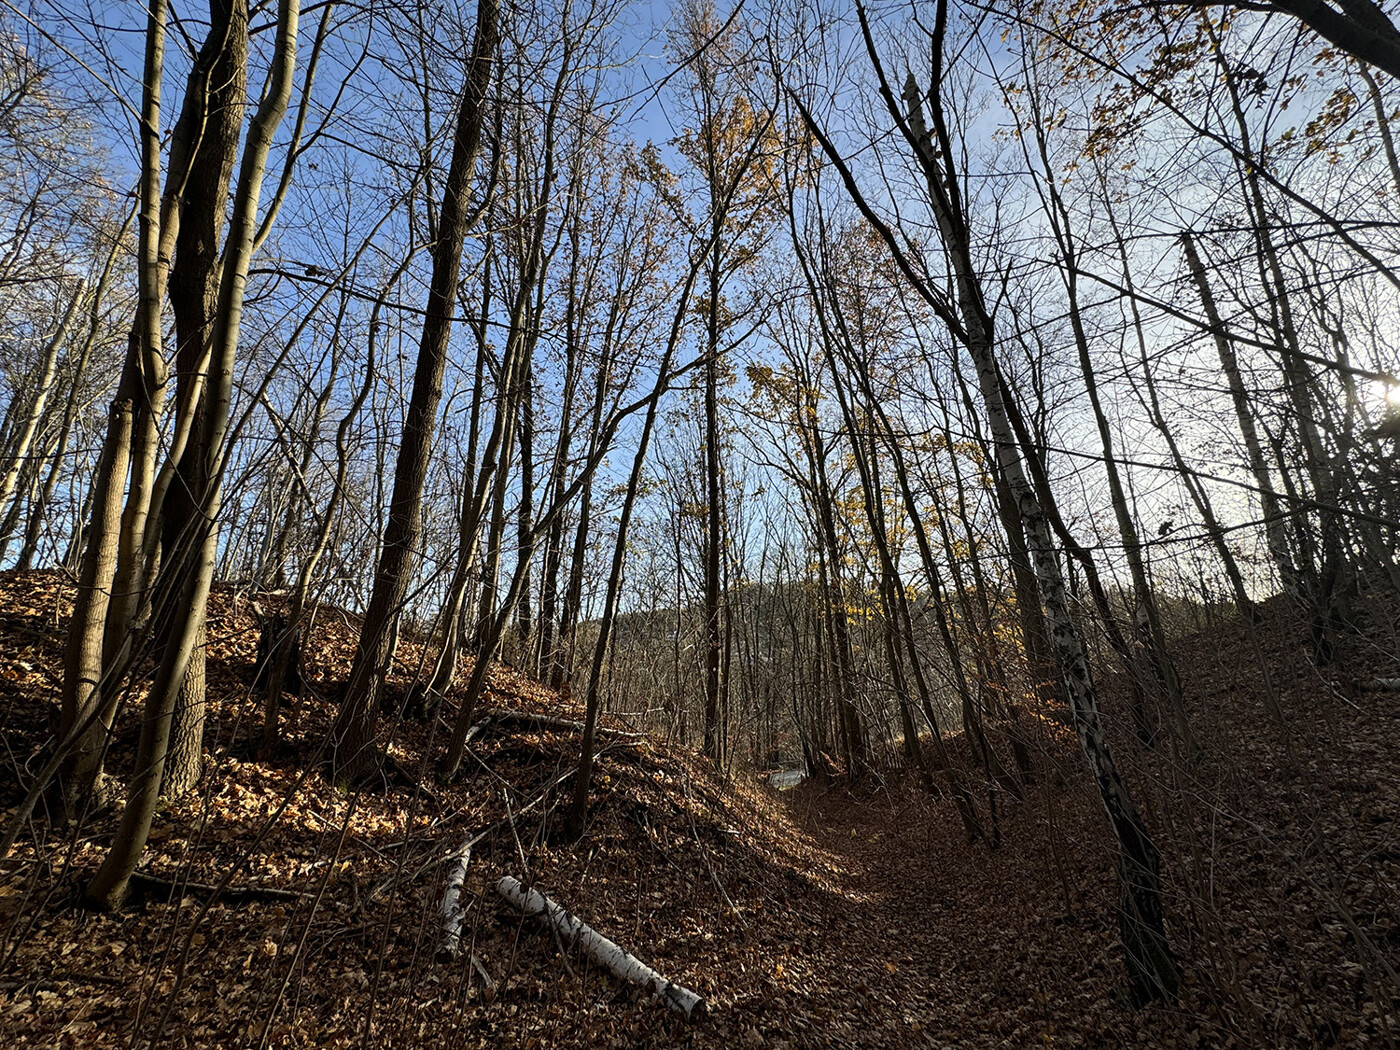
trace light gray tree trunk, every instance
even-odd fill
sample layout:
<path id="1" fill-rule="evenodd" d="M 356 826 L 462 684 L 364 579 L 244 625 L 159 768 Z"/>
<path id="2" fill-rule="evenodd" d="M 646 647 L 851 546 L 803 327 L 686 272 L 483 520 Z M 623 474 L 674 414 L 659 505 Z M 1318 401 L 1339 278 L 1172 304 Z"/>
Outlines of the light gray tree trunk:
<path id="1" fill-rule="evenodd" d="M 194 453 L 201 467 L 196 502 L 198 521 L 192 521 L 179 550 L 169 552 L 170 571 L 180 585 L 163 654 L 149 693 L 128 800 L 110 851 L 83 895 L 90 906 L 109 910 L 120 906 L 148 838 L 166 768 L 172 725 L 192 656 L 205 629 L 207 605 L 217 554 L 221 485 L 234 383 L 234 371 L 247 278 L 255 243 L 262 180 L 274 136 L 289 103 L 296 63 L 299 0 L 279 0 L 273 56 L 266 90 L 247 132 L 223 260 L 206 394 L 206 409 Z"/>
<path id="2" fill-rule="evenodd" d="M 59 354 L 86 294 L 87 285 L 85 280 L 79 280 L 77 287 L 62 318 L 41 354 L 39 369 L 31 387 L 32 397 L 29 407 L 11 442 L 10 460 L 0 478 L 0 508 L 8 508 L 11 500 L 15 495 L 21 473 L 26 467 L 53 388 Z M 3 561 L 10 539 L 8 531 L 0 539 L 0 561 Z"/>

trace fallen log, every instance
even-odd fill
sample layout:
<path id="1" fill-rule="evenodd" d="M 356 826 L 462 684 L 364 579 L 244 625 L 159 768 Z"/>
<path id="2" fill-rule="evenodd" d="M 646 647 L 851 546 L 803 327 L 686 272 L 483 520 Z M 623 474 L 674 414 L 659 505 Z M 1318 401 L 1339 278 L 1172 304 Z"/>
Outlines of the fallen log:
<path id="1" fill-rule="evenodd" d="M 474 723 L 469 729 L 464 738 L 464 746 L 469 743 L 488 728 L 492 722 L 492 718 L 487 716 Z"/>
<path id="2" fill-rule="evenodd" d="M 527 889 L 513 877 L 503 876 L 497 886 L 498 893 L 524 914 L 546 918 L 565 944 L 578 946 L 590 959 L 609 970 L 614 976 L 640 987 L 664 1002 L 688 1021 L 697 1021 L 707 1016 L 707 1007 L 701 996 L 672 982 L 581 921 L 548 897 L 535 890 Z"/>
<path id="3" fill-rule="evenodd" d="M 583 733 L 584 723 L 573 719 L 512 709 L 493 709 L 486 712 L 480 723 L 483 732 L 487 727 L 487 723 L 504 728 L 511 727 L 547 731 L 559 731 L 571 733 Z M 646 734 L 638 731 L 621 730 L 599 725 L 595 728 L 598 734 L 624 739 L 643 739 Z"/>
<path id="4" fill-rule="evenodd" d="M 461 935 L 465 912 L 461 900 L 466 874 L 471 858 L 471 848 L 480 836 L 467 841 L 450 859 L 446 889 L 441 910 L 444 929 L 444 941 L 437 954 L 438 961 L 445 962 L 457 959 L 461 951 Z M 483 980 L 483 992 L 489 1002 L 495 991 L 496 982 L 474 952 L 469 954 L 470 965 Z"/>
<path id="5" fill-rule="evenodd" d="M 1400 692 L 1400 678 L 1376 678 L 1359 681 L 1357 684 L 1359 691 L 1364 692 Z"/>
<path id="6" fill-rule="evenodd" d="M 456 957 L 460 950 L 461 932 L 465 911 L 461 904 L 461 897 L 467 871 L 471 858 L 471 839 L 467 844 L 450 858 L 444 896 L 441 909 L 443 923 L 444 939 L 438 955 L 451 959 Z"/>
<path id="7" fill-rule="evenodd" d="M 212 885 L 177 879 L 162 878 L 142 871 L 136 871 L 131 875 L 130 882 L 133 893 L 144 894 L 147 899 L 168 902 L 187 896 L 197 896 L 230 903 L 254 901 L 299 900 L 306 892 L 267 886 L 247 885 Z"/>

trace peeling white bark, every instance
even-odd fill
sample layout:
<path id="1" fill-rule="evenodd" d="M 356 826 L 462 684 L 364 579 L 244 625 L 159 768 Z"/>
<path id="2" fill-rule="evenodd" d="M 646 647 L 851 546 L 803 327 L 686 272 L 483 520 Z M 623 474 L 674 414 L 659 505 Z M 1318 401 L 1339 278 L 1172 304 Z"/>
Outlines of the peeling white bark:
<path id="1" fill-rule="evenodd" d="M 471 859 L 471 845 L 467 844 L 450 858 L 445 891 L 441 909 L 444 933 L 444 940 L 439 954 L 455 959 L 460 950 L 461 933 L 465 911 L 460 903 L 467 870 Z"/>
<path id="2" fill-rule="evenodd" d="M 545 895 L 525 887 L 513 877 L 504 876 L 496 886 L 500 895 L 525 914 L 546 918 L 567 945 L 576 945 L 593 961 L 606 968 L 616 977 L 643 988 L 690 1021 L 700 1020 L 707 1015 L 707 1007 L 701 996 L 672 982 L 590 927 Z"/>

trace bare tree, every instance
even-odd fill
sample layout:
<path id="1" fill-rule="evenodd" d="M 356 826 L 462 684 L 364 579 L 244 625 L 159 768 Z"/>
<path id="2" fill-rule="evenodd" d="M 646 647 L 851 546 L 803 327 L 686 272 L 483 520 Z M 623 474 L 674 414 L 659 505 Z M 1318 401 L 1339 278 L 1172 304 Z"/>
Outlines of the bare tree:
<path id="1" fill-rule="evenodd" d="M 384 680 L 392 654 L 393 641 L 412 573 L 421 528 L 422 492 L 431 454 L 451 331 L 464 239 L 473 218 L 469 198 L 497 53 L 499 8 L 495 0 L 479 0 L 471 56 L 467 59 L 465 85 L 457 110 L 453 147 L 432 249 L 432 278 L 414 374 L 413 392 L 403 430 L 394 477 L 394 488 L 373 590 L 335 732 L 334 775 L 339 779 L 358 779 L 376 766 L 375 732 Z"/>

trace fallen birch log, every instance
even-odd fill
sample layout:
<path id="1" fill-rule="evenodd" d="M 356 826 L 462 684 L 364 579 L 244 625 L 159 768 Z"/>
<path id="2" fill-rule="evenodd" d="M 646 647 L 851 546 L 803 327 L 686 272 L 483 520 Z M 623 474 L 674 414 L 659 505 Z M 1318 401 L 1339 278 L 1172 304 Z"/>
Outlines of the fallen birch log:
<path id="1" fill-rule="evenodd" d="M 461 950 L 461 934 L 465 912 L 461 902 L 467 869 L 470 863 L 472 845 L 479 839 L 470 839 L 451 857 L 446 889 L 441 910 L 444 928 L 444 942 L 438 952 L 438 961 L 449 961 L 457 958 Z M 470 964 L 483 981 L 484 994 L 493 995 L 497 983 L 475 954 L 470 953 Z"/>
<path id="2" fill-rule="evenodd" d="M 660 999 L 690 1022 L 706 1017 L 707 1007 L 701 996 L 672 982 L 581 921 L 551 899 L 535 890 L 527 890 L 515 877 L 503 876 L 497 886 L 498 893 L 525 915 L 545 917 L 566 944 L 578 946 L 590 959 L 609 970 L 614 976 L 640 987 Z"/>
<path id="3" fill-rule="evenodd" d="M 493 718 L 488 715 L 475 723 L 469 728 L 463 742 L 464 746 L 469 743 L 477 736 L 484 732 L 491 725 Z"/>
<path id="4" fill-rule="evenodd" d="M 465 912 L 460 901 L 471 856 L 471 841 L 450 858 L 444 896 L 441 909 L 444 934 L 444 940 L 439 954 L 448 958 L 455 958 L 460 950 L 461 933 Z"/>

